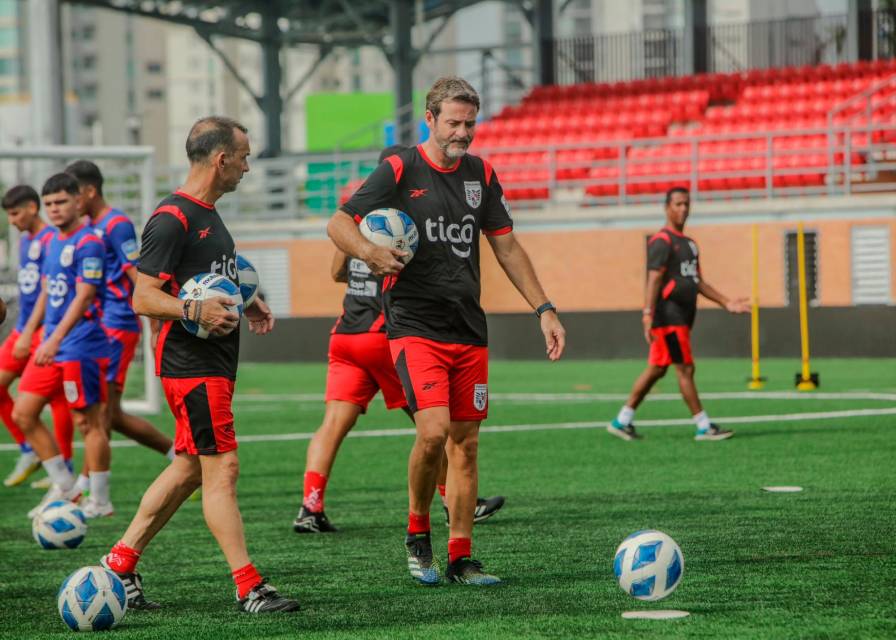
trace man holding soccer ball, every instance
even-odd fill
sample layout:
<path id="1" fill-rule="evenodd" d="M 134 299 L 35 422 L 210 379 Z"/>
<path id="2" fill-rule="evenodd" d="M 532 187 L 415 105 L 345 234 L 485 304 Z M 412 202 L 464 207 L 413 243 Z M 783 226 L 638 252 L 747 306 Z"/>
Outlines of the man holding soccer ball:
<path id="1" fill-rule="evenodd" d="M 448 579 L 462 584 L 496 584 L 501 579 L 484 571 L 481 563 L 472 559 L 471 540 L 478 485 L 477 449 L 480 422 L 487 417 L 487 325 L 480 303 L 479 232 L 485 233 L 500 265 L 539 317 L 549 359 L 559 360 L 565 347 L 565 333 L 554 308 L 542 290 L 530 260 L 512 232 L 513 225 L 503 191 L 490 164 L 466 153 L 474 134 L 480 98 L 471 85 L 459 77 L 437 79 L 427 96 L 426 121 L 432 135 L 426 142 L 387 158 L 331 220 L 327 232 L 341 251 L 364 260 L 376 275 L 389 276 L 384 285 L 384 307 L 390 348 L 418 433 L 409 461 L 409 521 L 406 540 L 409 572 L 422 584 L 437 584 L 441 578 L 439 564 L 433 559 L 429 515 L 443 449 L 448 453 L 447 501 L 450 518 Z M 399 259 L 404 253 L 375 245 L 363 237 L 355 224 L 370 212 L 383 207 L 397 208 L 410 216 L 419 230 L 420 243 L 414 258 L 405 266 Z"/>
<path id="2" fill-rule="evenodd" d="M 180 300 L 176 293 L 196 275 L 212 272 L 237 281 L 235 243 L 213 205 L 223 194 L 234 191 L 248 169 L 249 143 L 245 127 L 232 119 L 212 116 L 198 120 L 192 127 L 185 145 L 191 168 L 183 187 L 161 202 L 143 231 L 141 255 L 133 298 L 134 311 L 163 322 L 156 346 L 156 368 L 175 420 L 175 459 L 146 490 L 136 515 L 122 538 L 102 560 L 102 565 L 116 573 L 126 585 L 129 608 L 154 609 L 160 605 L 146 600 L 136 566 L 143 550 L 192 492 L 202 484 L 203 510 L 208 527 L 216 539 L 232 571 L 240 611 L 255 613 L 297 610 L 299 602 L 281 597 L 259 574 L 249 558 L 235 489 L 239 470 L 231 405 L 238 358 L 240 316 L 231 309 L 236 301 L 224 297 Z M 260 299 L 244 310 L 252 332 L 262 336 L 271 331 L 275 322 L 267 305 Z M 208 339 L 197 338 L 182 325 L 181 320 L 195 322 L 211 334 Z"/>

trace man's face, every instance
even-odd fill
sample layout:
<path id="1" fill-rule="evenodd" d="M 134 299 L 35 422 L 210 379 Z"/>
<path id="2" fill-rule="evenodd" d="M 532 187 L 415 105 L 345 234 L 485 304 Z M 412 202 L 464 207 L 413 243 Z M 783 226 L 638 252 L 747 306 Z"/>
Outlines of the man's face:
<path id="1" fill-rule="evenodd" d="M 458 159 L 465 155 L 473 140 L 478 110 L 474 105 L 466 102 L 454 100 L 442 101 L 439 117 L 434 117 L 430 111 L 426 111 L 426 121 L 435 142 L 447 157 L 451 159 Z"/>
<path id="2" fill-rule="evenodd" d="M 685 193 L 677 192 L 671 195 L 670 203 L 666 205 L 666 214 L 669 222 L 679 227 L 683 227 L 689 215 L 690 201 L 689 194 Z"/>
<path id="3" fill-rule="evenodd" d="M 7 209 L 8 220 L 10 224 L 17 228 L 19 232 L 25 232 L 32 228 L 33 223 L 39 212 L 38 206 L 33 202 L 29 201 L 11 208 Z"/>
<path id="4" fill-rule="evenodd" d="M 81 184 L 80 189 L 80 197 L 78 200 L 78 215 L 82 216 L 89 215 L 89 208 L 98 194 L 96 189 L 93 185 Z"/>
<path id="5" fill-rule="evenodd" d="M 215 156 L 216 168 L 218 172 L 219 184 L 222 192 L 232 192 L 236 189 L 243 175 L 249 171 L 248 158 L 250 151 L 248 136 L 240 130 L 235 130 L 235 148 L 233 152 L 221 152 Z"/>
<path id="6" fill-rule="evenodd" d="M 44 195 L 42 199 L 47 216 L 52 224 L 57 227 L 62 228 L 69 226 L 79 218 L 80 198 L 65 191 L 60 191 L 55 193 Z"/>

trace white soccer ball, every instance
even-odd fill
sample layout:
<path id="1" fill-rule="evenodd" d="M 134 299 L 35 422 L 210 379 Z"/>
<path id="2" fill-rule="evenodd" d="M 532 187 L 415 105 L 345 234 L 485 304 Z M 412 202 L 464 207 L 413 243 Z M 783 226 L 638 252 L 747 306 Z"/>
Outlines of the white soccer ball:
<path id="1" fill-rule="evenodd" d="M 379 246 L 396 249 L 408 253 L 401 260 L 406 264 L 414 257 L 419 245 L 419 233 L 414 222 L 406 213 L 390 208 L 383 208 L 371 212 L 360 221 L 359 228 L 364 237 Z"/>
<path id="2" fill-rule="evenodd" d="M 243 256 L 238 254 L 236 260 L 238 275 L 239 287 L 243 300 L 243 307 L 246 308 L 252 305 L 255 301 L 257 297 L 259 285 L 259 276 L 253 264 Z"/>
<path id="3" fill-rule="evenodd" d="M 46 505 L 32 520 L 32 532 L 35 539 L 44 549 L 56 549 L 75 548 L 80 545 L 87 533 L 87 524 L 85 515 L 79 507 L 71 502 L 63 500 L 57 500 Z"/>
<path id="4" fill-rule="evenodd" d="M 621 588 L 630 595 L 638 599 L 650 601 L 659 600 L 671 594 L 679 584 L 684 570 L 684 559 L 678 544 L 670 537 L 663 532 L 652 530 L 637 531 L 627 537 L 617 548 L 614 560 L 614 572 Z"/>
<path id="5" fill-rule="evenodd" d="M 79 569 L 67 577 L 60 588 L 57 599 L 58 611 L 66 625 L 72 630 L 95 631 L 112 629 L 121 621 L 127 610 L 127 601 L 125 588 L 121 580 L 113 573 L 100 566 L 88 566 Z"/>
<path id="6" fill-rule="evenodd" d="M 225 276 L 213 273 L 197 274 L 184 284 L 178 295 L 179 299 L 205 300 L 216 297 L 229 297 L 237 303 L 230 308 L 241 317 L 243 310 L 243 299 L 239 287 Z M 206 339 L 210 334 L 196 322 L 181 320 L 181 323 L 188 332 L 199 338 Z"/>

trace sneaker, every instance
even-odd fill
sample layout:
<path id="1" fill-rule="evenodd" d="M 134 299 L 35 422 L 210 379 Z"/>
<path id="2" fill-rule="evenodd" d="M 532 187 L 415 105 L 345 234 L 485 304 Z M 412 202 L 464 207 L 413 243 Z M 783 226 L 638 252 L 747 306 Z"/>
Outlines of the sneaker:
<path id="1" fill-rule="evenodd" d="M 299 602 L 296 600 L 285 598 L 279 595 L 275 588 L 267 583 L 264 579 L 256 586 L 242 599 L 238 599 L 237 607 L 241 612 L 250 613 L 287 612 L 295 611 L 299 609 Z"/>
<path id="2" fill-rule="evenodd" d="M 127 600 L 127 608 L 130 610 L 156 610 L 161 608 L 160 604 L 146 599 L 143 591 L 141 575 L 137 572 L 127 573 L 121 573 L 113 570 L 109 565 L 105 555 L 101 560 L 101 566 L 115 574 L 122 582 L 125 588 Z"/>
<path id="3" fill-rule="evenodd" d="M 474 524 L 483 522 L 492 516 L 503 507 L 506 498 L 502 496 L 494 496 L 487 498 L 477 497 L 476 507 L 474 513 Z M 443 504 L 443 508 L 445 513 L 445 522 L 446 526 L 450 525 L 450 518 L 447 506 Z"/>
<path id="4" fill-rule="evenodd" d="M 481 562 L 468 557 L 460 558 L 449 564 L 446 574 L 447 580 L 461 584 L 485 586 L 500 584 L 502 580 L 498 577 L 487 573 L 483 570 Z"/>
<path id="5" fill-rule="evenodd" d="M 708 429 L 698 429 L 695 436 L 695 441 L 713 441 L 731 438 L 734 434 L 733 430 L 723 429 L 713 423 Z"/>
<path id="6" fill-rule="evenodd" d="M 89 498 L 81 501 L 80 507 L 86 518 L 91 519 L 91 518 L 106 517 L 114 514 L 114 508 L 110 500 L 102 504 L 93 498 Z"/>
<path id="7" fill-rule="evenodd" d="M 423 585 L 438 585 L 441 579 L 439 563 L 433 556 L 430 532 L 421 534 L 407 534 L 405 543 L 407 552 L 407 566 L 412 577 Z"/>
<path id="8" fill-rule="evenodd" d="M 317 512 L 311 512 L 303 504 L 293 523 L 293 528 L 296 533 L 317 533 L 336 532 L 337 530 L 330 522 L 323 511 Z"/>
<path id="9" fill-rule="evenodd" d="M 11 487 L 24 483 L 31 475 L 41 468 L 41 461 L 33 451 L 25 453 L 21 453 L 12 472 L 4 479 L 4 486 Z"/>
<path id="10" fill-rule="evenodd" d="M 52 485 L 52 481 L 49 476 L 45 476 L 31 483 L 30 486 L 33 489 L 45 490 L 49 489 Z"/>
<path id="11" fill-rule="evenodd" d="M 643 436 L 637 433 L 634 424 L 623 425 L 614 418 L 611 423 L 607 427 L 607 431 L 613 435 L 626 441 L 630 441 L 643 438 Z"/>
<path id="12" fill-rule="evenodd" d="M 81 495 L 80 491 L 75 484 L 68 491 L 64 491 L 57 485 L 53 484 L 38 504 L 28 512 L 28 518 L 33 519 L 48 503 L 58 500 L 64 500 L 77 503 Z"/>

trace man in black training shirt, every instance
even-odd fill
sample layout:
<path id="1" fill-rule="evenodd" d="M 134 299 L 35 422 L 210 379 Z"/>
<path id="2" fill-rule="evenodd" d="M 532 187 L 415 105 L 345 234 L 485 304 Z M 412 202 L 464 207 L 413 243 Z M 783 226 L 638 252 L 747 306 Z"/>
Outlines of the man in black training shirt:
<path id="1" fill-rule="evenodd" d="M 183 186 L 160 203 L 143 231 L 141 257 L 133 299 L 134 311 L 163 322 L 156 344 L 156 370 L 175 420 L 175 459 L 145 492 L 137 513 L 122 538 L 101 561 L 104 566 L 117 574 L 125 583 L 129 608 L 156 609 L 159 605 L 145 599 L 140 575 L 134 571 L 141 553 L 189 495 L 202 484 L 203 509 L 207 525 L 217 541 L 232 571 L 240 611 L 251 613 L 297 610 L 298 602 L 281 597 L 261 576 L 249 559 L 235 488 L 239 469 L 231 406 L 239 351 L 238 315 L 232 311 L 233 300 L 221 297 L 201 301 L 177 299 L 178 290 L 192 277 L 209 272 L 223 275 L 238 284 L 234 241 L 213 205 L 223 194 L 234 191 L 248 167 L 249 143 L 245 128 L 232 119 L 214 116 L 201 119 L 192 126 L 185 146 L 191 169 Z M 253 332 L 262 336 L 271 331 L 274 323 L 270 310 L 259 298 L 243 311 Z M 210 332 L 208 339 L 201 339 L 184 330 L 181 319 L 195 321 Z"/>
<path id="2" fill-rule="evenodd" d="M 666 193 L 666 226 L 649 239 L 647 253 L 647 279 L 645 293 L 645 305 L 642 317 L 645 338 L 650 346 L 648 366 L 635 383 L 627 403 L 607 428 L 608 432 L 628 441 L 639 438 L 632 421 L 635 411 L 655 383 L 664 376 L 670 364 L 674 364 L 682 396 L 692 414 L 697 429 L 695 439 L 699 441 L 722 440 L 733 436 L 733 431 L 720 428 L 711 422 L 700 401 L 694 381 L 694 366 L 690 341 L 690 332 L 696 316 L 697 297 L 700 293 L 734 314 L 749 311 L 749 301 L 745 299 L 730 300 L 707 283 L 702 277 L 697 244 L 683 233 L 690 206 L 689 193 L 686 188 L 676 187 Z"/>
<path id="3" fill-rule="evenodd" d="M 480 562 L 471 559 L 471 540 L 478 479 L 477 456 L 479 424 L 487 415 L 487 331 L 485 315 L 480 305 L 479 233 L 485 233 L 500 265 L 539 317 L 549 359 L 560 359 L 565 345 L 565 332 L 552 305 L 547 300 L 528 257 L 512 232 L 513 223 L 497 177 L 488 162 L 466 153 L 473 138 L 480 97 L 466 81 L 456 77 L 439 78 L 427 95 L 425 118 L 431 134 L 426 142 L 387 158 L 331 220 L 327 231 L 340 250 L 364 260 L 376 275 L 387 276 L 384 283 L 384 311 L 390 347 L 409 407 L 414 414 L 417 436 L 409 461 L 409 523 L 406 543 L 410 575 L 425 585 L 440 582 L 440 569 L 432 554 L 429 513 L 443 449 L 447 449 L 449 465 L 447 499 L 450 518 L 447 579 L 464 584 L 496 584 L 500 579 L 484 571 Z M 421 240 L 414 258 L 405 266 L 397 259 L 403 253 L 377 246 L 363 238 L 355 224 L 371 211 L 385 206 L 404 211 L 415 221 Z"/>

